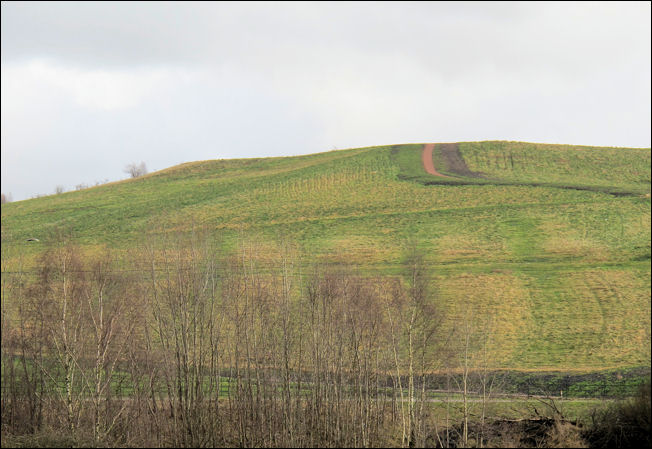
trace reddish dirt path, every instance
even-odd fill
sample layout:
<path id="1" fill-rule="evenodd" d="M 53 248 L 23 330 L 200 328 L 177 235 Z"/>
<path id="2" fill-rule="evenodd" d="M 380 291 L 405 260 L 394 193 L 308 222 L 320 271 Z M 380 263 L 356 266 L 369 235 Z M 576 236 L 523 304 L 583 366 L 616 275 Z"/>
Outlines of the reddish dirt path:
<path id="1" fill-rule="evenodd" d="M 433 160 L 433 151 L 436 144 L 430 144 L 425 144 L 422 153 L 422 160 L 424 168 L 427 173 L 437 176 L 444 177 L 449 177 L 436 171 Z"/>

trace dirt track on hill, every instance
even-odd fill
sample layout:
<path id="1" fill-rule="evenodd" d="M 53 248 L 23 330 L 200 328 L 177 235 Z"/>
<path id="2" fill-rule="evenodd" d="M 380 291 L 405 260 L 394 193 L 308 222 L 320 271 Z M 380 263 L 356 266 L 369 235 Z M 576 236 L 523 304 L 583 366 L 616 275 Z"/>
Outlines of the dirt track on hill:
<path id="1" fill-rule="evenodd" d="M 447 177 L 447 176 L 437 172 L 434 166 L 433 157 L 433 151 L 436 144 L 425 144 L 422 153 L 422 162 L 425 170 L 428 173 L 436 176 Z"/>

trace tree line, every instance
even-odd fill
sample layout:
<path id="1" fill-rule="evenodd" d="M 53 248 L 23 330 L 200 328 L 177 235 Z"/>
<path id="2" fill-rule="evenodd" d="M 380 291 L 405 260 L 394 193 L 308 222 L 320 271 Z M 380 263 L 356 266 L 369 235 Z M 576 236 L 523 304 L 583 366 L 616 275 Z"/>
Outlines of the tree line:
<path id="1" fill-rule="evenodd" d="M 2 275 L 2 431 L 18 435 L 52 429 L 75 440 L 97 445 L 201 447 L 230 446 L 249 447 L 450 446 L 449 429 L 457 429 L 456 440 L 467 446 L 471 437 L 482 444 L 487 400 L 492 395 L 493 379 L 488 373 L 487 341 L 490 336 L 490 322 L 467 319 L 455 327 L 444 325 L 446 314 L 429 287 L 429 275 L 423 256 L 414 244 L 406 251 L 403 276 L 372 277 L 360 275 L 352 266 L 303 263 L 298 249 L 290 242 L 280 242 L 274 251 L 250 241 L 241 241 L 235 251 L 225 251 L 207 234 L 194 233 L 186 235 L 164 234 L 125 254 L 106 249 L 87 255 L 62 235 L 42 253 L 35 274 Z M 428 376 L 434 372 L 449 372 L 450 390 L 459 390 L 461 427 L 448 426 L 449 415 L 435 417 L 429 403 Z M 475 406 L 474 419 L 482 424 L 473 436 L 468 434 L 472 405 L 466 400 L 472 387 L 483 400 Z"/>

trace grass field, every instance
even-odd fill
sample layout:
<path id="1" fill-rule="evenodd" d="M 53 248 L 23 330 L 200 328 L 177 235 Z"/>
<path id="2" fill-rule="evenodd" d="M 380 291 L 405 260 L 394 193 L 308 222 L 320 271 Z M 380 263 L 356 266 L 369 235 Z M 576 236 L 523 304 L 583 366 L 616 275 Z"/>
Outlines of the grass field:
<path id="1" fill-rule="evenodd" d="M 306 265 L 314 262 L 351 263 L 367 274 L 399 275 L 408 241 L 416 241 L 426 255 L 433 294 L 445 307 L 451 322 L 473 310 L 476 317 L 492 324 L 490 347 L 497 369 L 586 371 L 650 365 L 650 150 L 530 144 L 515 142 L 460 142 L 459 151 L 470 170 L 483 174 L 480 179 L 453 175 L 436 149 L 434 155 L 435 167 L 452 178 L 438 178 L 426 174 L 421 164 L 421 144 L 361 148 L 296 157 L 205 161 L 184 164 L 131 180 L 122 181 L 83 190 L 2 205 L 2 271 L 30 270 L 55 229 L 66 228 L 89 253 L 106 246 L 125 252 L 141 243 L 148 234 L 172 230 L 186 232 L 195 227 L 207 228 L 230 250 L 243 240 L 260 241 L 259 258 L 274 253 L 277 243 L 285 238 L 297 243 Z M 41 242 L 25 242 L 28 237 L 40 238 Z"/>
<path id="2" fill-rule="evenodd" d="M 642 193 L 649 192 L 650 178 L 649 170 L 650 164 L 650 151 L 646 149 L 631 149 L 600 147 L 588 147 L 561 145 L 527 144 L 516 142 L 484 142 L 480 143 L 464 143 L 460 145 L 460 152 L 471 170 L 484 173 L 488 177 L 514 182 L 535 182 L 571 186 L 590 186 L 600 188 L 616 188 Z"/>

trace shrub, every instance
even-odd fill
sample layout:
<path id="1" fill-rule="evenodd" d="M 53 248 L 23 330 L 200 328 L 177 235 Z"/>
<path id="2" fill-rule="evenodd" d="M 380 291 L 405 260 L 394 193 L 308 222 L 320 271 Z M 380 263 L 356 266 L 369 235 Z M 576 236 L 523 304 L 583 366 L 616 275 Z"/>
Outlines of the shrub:
<path id="1" fill-rule="evenodd" d="M 602 410 L 595 410 L 592 417 L 593 424 L 585 433 L 585 437 L 592 447 L 651 447 L 650 432 L 651 416 L 651 385 L 649 381 L 642 385 L 637 396 L 631 399 L 620 401 Z"/>

